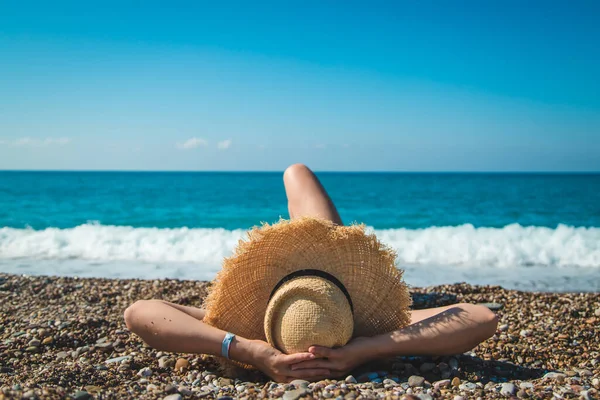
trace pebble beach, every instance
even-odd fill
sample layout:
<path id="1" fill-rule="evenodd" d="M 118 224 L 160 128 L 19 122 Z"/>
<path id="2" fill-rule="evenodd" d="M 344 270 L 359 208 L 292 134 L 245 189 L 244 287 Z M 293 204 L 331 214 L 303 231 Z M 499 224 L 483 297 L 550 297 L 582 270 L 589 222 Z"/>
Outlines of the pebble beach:
<path id="1" fill-rule="evenodd" d="M 274 383 L 256 371 L 232 377 L 221 369 L 213 358 L 204 355 L 163 353 L 148 347 L 126 328 L 122 315 L 125 308 L 138 299 L 158 298 L 186 305 L 201 307 L 209 282 L 174 280 L 127 280 L 10 275 L 0 273 L 0 399 L 42 398 L 97 399 L 158 399 L 173 400 L 193 398 L 221 399 L 236 398 L 281 398 L 291 400 L 303 398 L 472 399 L 505 398 L 560 399 L 599 399 L 600 385 L 600 293 L 538 293 L 507 290 L 497 286 L 447 285 L 411 289 L 415 308 L 435 307 L 460 302 L 485 304 L 499 315 L 498 330 L 493 337 L 469 352 L 449 357 L 401 357 L 363 366 L 344 379 L 314 382 L 296 381 L 286 384 Z"/>

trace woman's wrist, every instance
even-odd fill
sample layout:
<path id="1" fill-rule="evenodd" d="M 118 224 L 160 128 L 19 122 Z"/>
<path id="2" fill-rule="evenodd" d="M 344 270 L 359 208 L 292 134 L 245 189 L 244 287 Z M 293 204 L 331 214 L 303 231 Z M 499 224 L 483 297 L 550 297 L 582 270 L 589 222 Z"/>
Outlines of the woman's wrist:
<path id="1" fill-rule="evenodd" d="M 392 338 L 390 334 L 384 334 L 368 338 L 370 343 L 365 343 L 366 352 L 371 359 L 378 359 L 391 357 L 401 355 L 399 352 L 398 345 L 394 339 Z"/>
<path id="2" fill-rule="evenodd" d="M 255 357 L 252 341 L 242 337 L 236 336 L 231 343 L 229 349 L 229 358 L 236 361 L 247 364 L 253 364 Z"/>

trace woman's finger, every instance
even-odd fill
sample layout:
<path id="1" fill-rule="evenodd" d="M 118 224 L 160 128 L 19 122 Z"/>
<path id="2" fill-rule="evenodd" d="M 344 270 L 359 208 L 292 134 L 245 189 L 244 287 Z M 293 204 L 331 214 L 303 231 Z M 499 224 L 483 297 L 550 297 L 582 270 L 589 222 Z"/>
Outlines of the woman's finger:
<path id="1" fill-rule="evenodd" d="M 312 346 L 308 349 L 311 354 L 313 354 L 319 357 L 330 358 L 335 355 L 335 351 L 332 349 L 327 347 L 319 346 Z"/>
<path id="2" fill-rule="evenodd" d="M 290 366 L 292 370 L 310 369 L 317 368 L 321 368 L 330 369 L 335 368 L 335 364 L 331 361 L 326 359 L 319 358 L 314 360 L 309 360 L 294 364 Z"/>
<path id="3" fill-rule="evenodd" d="M 316 357 L 315 355 L 309 352 L 304 352 L 302 353 L 296 353 L 288 355 L 281 355 L 281 360 L 284 364 L 288 365 L 297 363 L 309 360 L 315 359 Z"/>

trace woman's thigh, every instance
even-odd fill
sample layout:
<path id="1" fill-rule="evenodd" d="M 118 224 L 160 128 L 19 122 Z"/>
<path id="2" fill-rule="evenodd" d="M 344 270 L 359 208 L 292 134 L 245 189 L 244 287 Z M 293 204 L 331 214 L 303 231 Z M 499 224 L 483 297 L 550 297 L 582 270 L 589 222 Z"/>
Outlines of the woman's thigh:
<path id="1" fill-rule="evenodd" d="M 335 206 L 322 185 L 313 172 L 307 166 L 300 164 L 294 164 L 286 169 L 284 173 L 284 182 L 288 203 L 288 208 L 291 219 L 307 216 L 324 218 L 330 220 L 339 225 L 343 224 Z"/>

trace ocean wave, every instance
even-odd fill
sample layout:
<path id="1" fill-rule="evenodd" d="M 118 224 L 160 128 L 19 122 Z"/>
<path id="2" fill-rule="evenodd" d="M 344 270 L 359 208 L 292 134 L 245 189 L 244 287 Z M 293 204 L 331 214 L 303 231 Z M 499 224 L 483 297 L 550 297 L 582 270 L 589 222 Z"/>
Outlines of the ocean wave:
<path id="1" fill-rule="evenodd" d="M 417 264 L 492 267 L 543 266 L 600 268 L 600 228 L 575 227 L 560 225 L 554 229 L 534 226 L 526 227 L 513 224 L 500 228 L 476 227 L 469 225 L 450 227 L 432 227 L 421 229 L 398 229 L 374 230 L 381 240 L 397 251 L 399 265 Z M 221 264 L 222 259 L 230 254 L 237 243 L 244 235 L 244 230 L 235 230 L 200 228 L 178 228 L 166 229 L 100 225 L 90 223 L 67 229 L 49 228 L 43 230 L 0 228 L 0 260 L 19 259 L 62 260 L 137 261 L 159 263 L 178 262 L 217 266 Z"/>

